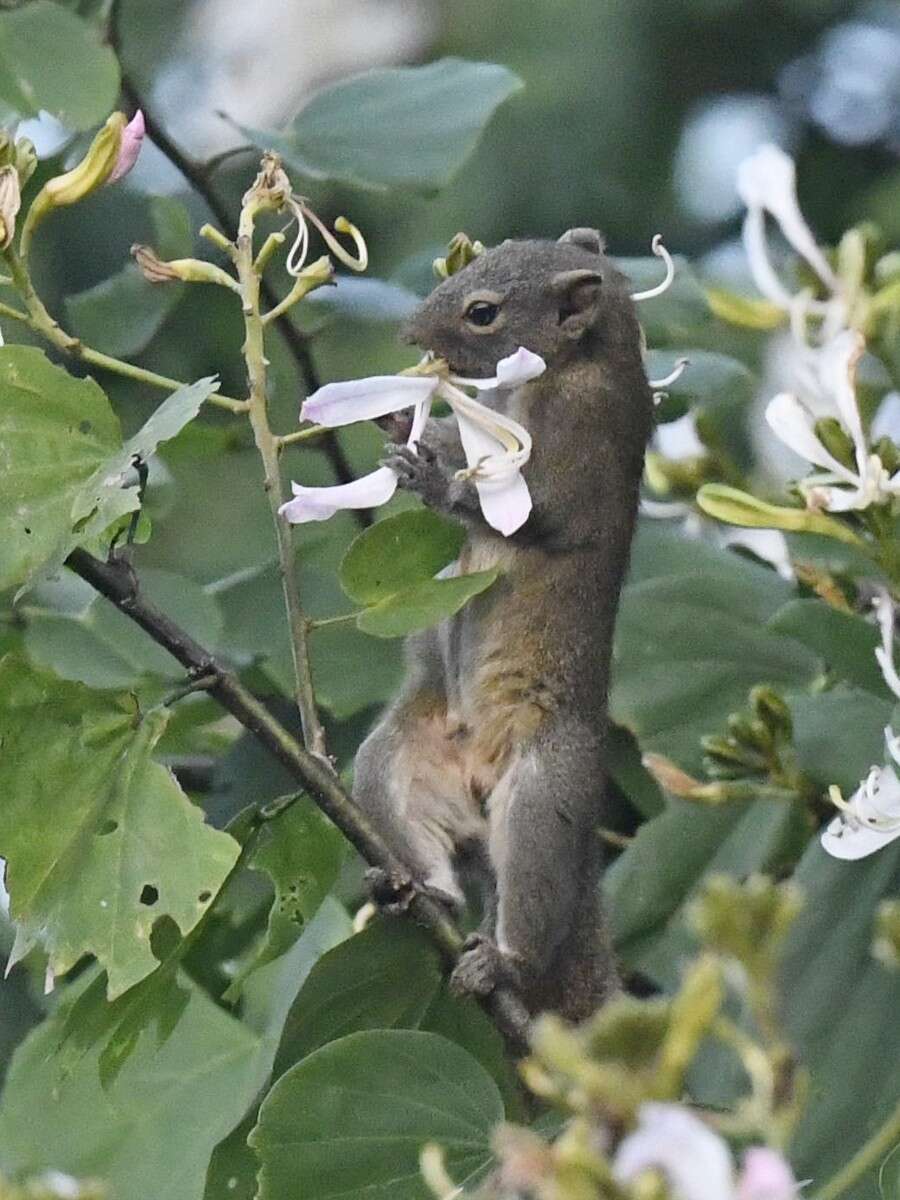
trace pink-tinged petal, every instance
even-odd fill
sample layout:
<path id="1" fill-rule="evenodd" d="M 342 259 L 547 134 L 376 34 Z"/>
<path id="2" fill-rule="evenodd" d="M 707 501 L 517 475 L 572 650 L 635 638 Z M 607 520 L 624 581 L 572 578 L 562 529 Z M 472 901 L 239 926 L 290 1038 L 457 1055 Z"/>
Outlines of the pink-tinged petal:
<path id="1" fill-rule="evenodd" d="M 733 1174 L 730 1154 L 724 1140 L 687 1109 L 675 1104 L 645 1103 L 640 1107 L 638 1128 L 621 1142 L 613 1161 L 613 1175 L 619 1183 L 628 1183 L 644 1171 L 656 1169 L 666 1177 L 673 1193 L 680 1200 L 734 1200 Z"/>
<path id="2" fill-rule="evenodd" d="M 457 384 L 474 388 L 478 390 L 492 390 L 498 387 L 513 387 L 540 376 L 546 369 L 546 363 L 540 356 L 520 346 L 517 351 L 498 362 L 494 376 L 483 378 L 472 378 L 457 376 L 450 377 Z"/>
<path id="3" fill-rule="evenodd" d="M 387 415 L 424 401 L 431 397 L 438 384 L 436 377 L 388 375 L 327 384 L 308 397 L 301 408 L 300 420 L 307 420 L 332 428 Z"/>
<path id="4" fill-rule="evenodd" d="M 528 520 L 533 504 L 526 482 L 517 470 L 507 481 L 475 481 L 481 509 L 487 523 L 503 535 L 508 537 L 517 530 Z"/>
<path id="5" fill-rule="evenodd" d="M 520 346 L 515 353 L 503 359 L 497 364 L 496 373 L 498 385 L 502 387 L 511 387 L 531 380 L 540 376 L 546 369 L 546 364 L 542 357 Z"/>
<path id="6" fill-rule="evenodd" d="M 428 398 L 417 403 L 414 413 L 410 431 L 407 441 L 407 446 L 414 449 L 422 436 L 426 423 L 430 415 L 431 407 L 431 400 Z"/>
<path id="7" fill-rule="evenodd" d="M 124 128 L 117 161 L 107 181 L 108 184 L 115 183 L 129 173 L 137 161 L 145 134 L 145 120 L 142 112 L 139 108 L 132 119 Z"/>
<path id="8" fill-rule="evenodd" d="M 385 466 L 365 476 L 346 484 L 317 488 L 292 484 L 294 498 L 281 506 L 279 513 L 289 522 L 294 524 L 325 520 L 343 510 L 376 507 L 385 503 L 393 496 L 397 486 L 397 476 Z"/>
<path id="9" fill-rule="evenodd" d="M 789 393 L 782 393 L 775 396 L 766 407 L 765 417 L 773 431 L 787 446 L 809 462 L 832 471 L 839 478 L 854 484 L 858 482 L 854 474 L 830 454 L 815 434 L 813 418 L 795 396 Z"/>
<path id="10" fill-rule="evenodd" d="M 798 1185 L 790 1166 L 783 1156 L 768 1147 L 756 1146 L 748 1149 L 744 1155 L 742 1172 L 738 1181 L 737 1200 L 794 1200 L 798 1193 Z"/>

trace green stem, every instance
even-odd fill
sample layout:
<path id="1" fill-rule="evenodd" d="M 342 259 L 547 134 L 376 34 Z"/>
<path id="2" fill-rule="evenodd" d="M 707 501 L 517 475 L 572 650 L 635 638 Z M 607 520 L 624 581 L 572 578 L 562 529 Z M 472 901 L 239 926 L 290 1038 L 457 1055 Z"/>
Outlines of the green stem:
<path id="1" fill-rule="evenodd" d="M 304 740 L 308 749 L 327 763 L 325 736 L 316 707 L 308 645 L 308 628 L 299 593 L 292 530 L 279 511 L 284 499 L 279 464 L 280 444 L 269 426 L 264 328 L 260 307 L 260 276 L 254 268 L 253 237 L 256 200 L 249 199 L 241 213 L 234 257 L 241 288 L 245 328 L 243 351 L 248 373 L 249 393 L 249 415 L 257 448 L 263 463 L 265 488 L 274 525 L 284 598 L 288 621 L 295 682 L 295 698 L 300 717 Z"/>
<path id="2" fill-rule="evenodd" d="M 46 308 L 33 286 L 28 269 L 11 246 L 3 253 L 10 268 L 14 285 L 27 308 L 25 313 L 5 305 L 0 305 L 0 314 L 23 322 L 65 354 L 97 367 L 170 392 L 185 386 L 182 382 L 144 369 L 91 348 L 63 330 Z M 207 402 L 235 413 L 247 411 L 248 402 L 213 393 Z"/>
<path id="3" fill-rule="evenodd" d="M 844 1166 L 815 1195 L 814 1200 L 835 1200 L 842 1195 L 891 1151 L 900 1138 L 900 1104 L 898 1104 L 884 1123 Z"/>
<path id="4" fill-rule="evenodd" d="M 350 613 L 326 618 L 315 618 L 307 620 L 307 627 L 312 630 L 348 623 L 355 620 L 361 615 L 361 611 L 355 611 Z"/>
<path id="5" fill-rule="evenodd" d="M 330 431 L 326 427 L 319 425 L 313 425 L 303 429 L 285 435 L 277 436 L 275 440 L 279 448 L 313 439 L 322 435 Z"/>

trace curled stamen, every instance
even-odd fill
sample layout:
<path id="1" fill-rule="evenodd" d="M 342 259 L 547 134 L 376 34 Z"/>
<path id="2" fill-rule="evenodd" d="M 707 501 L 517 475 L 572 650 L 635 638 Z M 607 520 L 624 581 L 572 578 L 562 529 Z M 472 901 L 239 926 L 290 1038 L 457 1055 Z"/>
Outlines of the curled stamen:
<path id="1" fill-rule="evenodd" d="M 654 391 L 652 394 L 653 405 L 657 407 L 669 398 L 669 393 L 663 390 L 661 391 Z"/>
<path id="2" fill-rule="evenodd" d="M 690 361 L 686 356 L 678 359 L 674 367 L 670 373 L 662 378 L 654 380 L 649 380 L 649 386 L 653 389 L 663 389 L 677 381 L 681 376 L 688 365 Z M 654 393 L 663 395 L 665 393 Z"/>
<path id="3" fill-rule="evenodd" d="M 661 234 L 656 234 L 652 240 L 651 247 L 652 253 L 663 260 L 666 268 L 666 275 L 661 283 L 650 289 L 632 294 L 632 300 L 638 302 L 656 297 L 668 290 L 674 280 L 675 266 L 672 258 L 663 243 Z"/>
<path id="4" fill-rule="evenodd" d="M 309 241 L 309 231 L 304 208 L 294 197 L 290 197 L 287 203 L 297 221 L 298 231 L 295 239 L 287 256 L 285 265 L 287 272 L 293 276 L 298 276 L 303 267 L 308 253 Z"/>
<path id="5" fill-rule="evenodd" d="M 328 248 L 343 264 L 354 271 L 363 272 L 368 266 L 368 253 L 365 241 L 359 229 L 343 216 L 336 218 L 334 225 L 336 232 L 349 235 L 353 240 L 356 252 L 355 257 L 345 249 L 312 210 L 304 205 L 296 197 L 292 197 L 292 208 L 296 205 L 306 218 L 316 226 Z"/>

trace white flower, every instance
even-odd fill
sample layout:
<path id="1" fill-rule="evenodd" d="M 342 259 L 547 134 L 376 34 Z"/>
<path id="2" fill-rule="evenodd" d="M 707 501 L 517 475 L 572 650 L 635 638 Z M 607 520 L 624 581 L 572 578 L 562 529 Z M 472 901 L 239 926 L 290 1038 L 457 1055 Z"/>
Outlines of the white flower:
<path id="1" fill-rule="evenodd" d="M 828 790 L 832 801 L 841 811 L 821 834 L 821 845 L 832 856 L 846 860 L 856 860 L 875 852 L 900 837 L 900 736 L 895 735 L 890 726 L 884 730 L 886 754 L 893 764 L 872 767 L 867 776 L 847 802 L 836 786 Z M 881 634 L 882 645 L 874 652 L 888 686 L 900 700 L 900 678 L 894 660 L 894 606 L 887 592 L 882 590 L 874 603 Z"/>
<path id="2" fill-rule="evenodd" d="M 613 1175 L 618 1183 L 627 1184 L 645 1171 L 656 1170 L 664 1175 L 675 1200 L 793 1200 L 797 1193 L 797 1184 L 788 1164 L 774 1151 L 759 1146 L 747 1151 L 741 1175 L 736 1184 L 731 1156 L 726 1142 L 690 1110 L 677 1104 L 652 1102 L 641 1105 L 637 1129 L 622 1140 L 613 1162 Z"/>
<path id="3" fill-rule="evenodd" d="M 809 507 L 838 512 L 863 509 L 900 494 L 900 471 L 890 477 L 878 455 L 870 452 L 862 423 L 855 392 L 856 367 L 865 350 L 864 338 L 854 331 L 845 330 L 817 352 L 816 363 L 819 387 L 830 396 L 834 412 L 853 444 L 855 467 L 851 468 L 838 461 L 825 446 L 815 431 L 816 415 L 793 393 L 780 393 L 771 400 L 766 410 L 766 420 L 780 440 L 802 457 L 823 470 L 801 481 L 799 485 Z"/>
<path id="4" fill-rule="evenodd" d="M 765 144 L 739 165 L 737 176 L 737 190 L 747 209 L 743 230 L 743 240 L 754 282 L 765 297 L 791 314 L 796 322 L 810 312 L 823 316 L 826 336 L 832 335 L 846 323 L 847 308 L 841 285 L 803 218 L 796 196 L 796 172 L 793 160 L 775 144 Z M 775 219 L 787 241 L 807 262 L 831 294 L 829 301 L 813 301 L 807 293 L 791 294 L 781 281 L 771 263 L 766 235 L 765 216 L 767 212 Z"/>
<path id="5" fill-rule="evenodd" d="M 324 386 L 305 401 L 300 417 L 333 428 L 411 408 L 415 410 L 407 445 L 414 449 L 420 438 L 435 398 L 446 400 L 455 413 L 468 467 L 456 475 L 460 479 L 472 479 L 486 522 L 508 537 L 526 521 L 531 511 L 531 498 L 521 472 L 531 453 L 531 437 L 520 424 L 470 397 L 463 387 L 489 392 L 512 388 L 536 378 L 546 369 L 543 359 L 523 347 L 497 364 L 495 377 L 487 379 L 467 379 L 447 374 L 382 376 Z M 323 488 L 309 488 L 293 483 L 294 499 L 283 505 L 280 511 L 292 523 L 326 519 L 341 509 L 373 507 L 387 502 L 397 488 L 397 477 L 390 468 L 384 467 L 352 483 Z"/>
<path id="6" fill-rule="evenodd" d="M 851 861 L 863 858 L 889 844 L 900 836 L 900 778 L 897 770 L 900 766 L 900 738 L 888 726 L 885 730 L 885 742 L 887 754 L 897 765 L 873 766 L 868 775 L 849 799 L 845 802 L 837 786 L 829 789 L 830 799 L 842 811 L 830 823 L 821 835 L 821 844 L 828 853 L 837 858 Z"/>

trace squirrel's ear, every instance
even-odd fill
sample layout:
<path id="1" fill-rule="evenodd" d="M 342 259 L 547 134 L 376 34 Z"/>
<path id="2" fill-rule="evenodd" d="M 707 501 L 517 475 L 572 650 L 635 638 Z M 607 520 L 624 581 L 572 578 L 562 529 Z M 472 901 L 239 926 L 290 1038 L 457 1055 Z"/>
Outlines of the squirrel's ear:
<path id="1" fill-rule="evenodd" d="M 588 269 L 576 269 L 557 273 L 551 280 L 551 289 L 557 300 L 559 326 L 570 337 L 578 339 L 596 318 L 603 278 L 599 272 Z"/>
<path id="2" fill-rule="evenodd" d="M 573 244 L 593 253 L 600 254 L 605 250 L 605 240 L 598 230 L 584 227 L 579 227 L 568 230 L 559 237 L 558 243 Z"/>

